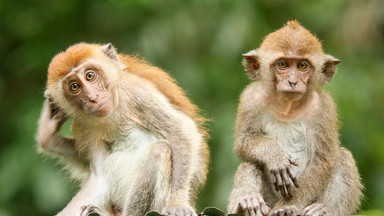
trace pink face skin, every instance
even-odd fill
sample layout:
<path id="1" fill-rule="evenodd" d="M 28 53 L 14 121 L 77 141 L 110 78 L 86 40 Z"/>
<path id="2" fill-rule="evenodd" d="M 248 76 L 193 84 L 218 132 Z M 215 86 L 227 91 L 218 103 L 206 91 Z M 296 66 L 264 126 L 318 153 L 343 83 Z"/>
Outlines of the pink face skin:
<path id="1" fill-rule="evenodd" d="M 277 85 L 276 87 L 278 91 L 282 92 L 301 93 L 305 93 L 307 89 L 307 85 L 310 78 L 314 70 L 314 68 L 307 59 L 299 58 L 281 58 L 276 61 L 271 65 L 271 69 L 275 72 L 275 76 L 277 81 Z"/>
<path id="2" fill-rule="evenodd" d="M 110 84 L 107 79 L 102 69 L 96 65 L 88 63 L 89 64 L 85 63 L 76 68 L 64 77 L 62 84 L 65 96 L 70 103 L 74 106 L 81 108 L 85 112 L 92 115 L 96 117 L 105 117 L 110 114 L 110 113 L 114 107 L 113 96 L 109 88 Z"/>

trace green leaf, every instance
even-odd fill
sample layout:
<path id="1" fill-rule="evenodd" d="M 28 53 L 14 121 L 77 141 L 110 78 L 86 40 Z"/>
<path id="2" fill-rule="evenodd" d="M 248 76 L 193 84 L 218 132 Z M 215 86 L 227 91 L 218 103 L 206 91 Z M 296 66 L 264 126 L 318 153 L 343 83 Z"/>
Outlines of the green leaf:
<path id="1" fill-rule="evenodd" d="M 161 216 L 161 214 L 155 211 L 150 211 L 146 213 L 145 216 Z"/>
<path id="2" fill-rule="evenodd" d="M 208 216 L 225 216 L 225 213 L 221 210 L 215 207 L 208 207 L 204 209 L 201 215 Z"/>

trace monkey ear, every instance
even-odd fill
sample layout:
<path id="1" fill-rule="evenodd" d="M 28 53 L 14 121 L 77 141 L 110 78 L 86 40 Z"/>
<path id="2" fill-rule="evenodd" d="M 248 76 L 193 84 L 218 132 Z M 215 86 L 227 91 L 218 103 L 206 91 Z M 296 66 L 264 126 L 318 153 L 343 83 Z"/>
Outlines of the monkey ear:
<path id="1" fill-rule="evenodd" d="M 336 65 L 338 65 L 341 61 L 330 55 L 326 55 L 326 59 L 322 69 L 322 74 L 324 75 L 321 81 L 321 84 L 324 85 L 330 82 L 336 70 Z"/>
<path id="2" fill-rule="evenodd" d="M 118 63 L 119 62 L 118 60 L 117 53 L 114 47 L 111 43 L 110 43 L 103 45 L 101 49 L 103 53 L 107 55 L 107 56 L 113 60 Z"/>
<path id="3" fill-rule="evenodd" d="M 259 70 L 260 66 L 258 55 L 258 51 L 256 50 L 252 50 L 247 53 L 241 55 L 245 58 L 244 59 L 243 64 L 247 73 L 248 77 L 253 80 L 259 80 L 260 78 L 260 74 Z"/>

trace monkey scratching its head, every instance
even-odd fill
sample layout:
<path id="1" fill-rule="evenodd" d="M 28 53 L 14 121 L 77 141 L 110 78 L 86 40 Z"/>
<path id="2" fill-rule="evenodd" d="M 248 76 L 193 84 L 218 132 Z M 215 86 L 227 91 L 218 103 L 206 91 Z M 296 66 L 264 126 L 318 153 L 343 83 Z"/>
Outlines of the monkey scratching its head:
<path id="1" fill-rule="evenodd" d="M 118 54 L 111 44 L 104 45 L 80 43 L 72 46 L 55 56 L 49 65 L 46 98 L 41 114 L 37 138 L 40 151 L 62 158 L 72 177 L 81 181 L 82 187 L 69 204 L 58 215 L 86 215 L 97 212 L 101 215 L 113 215 L 117 212 L 124 216 L 143 215 L 151 209 L 170 216 L 196 215 L 194 207 L 198 190 L 206 181 L 209 159 L 209 152 L 206 140 L 207 134 L 204 128 L 205 119 L 199 114 L 197 106 L 191 103 L 182 89 L 168 73 L 136 56 Z M 60 129 L 69 116 L 72 120 L 72 129 L 73 137 L 61 137 Z"/>

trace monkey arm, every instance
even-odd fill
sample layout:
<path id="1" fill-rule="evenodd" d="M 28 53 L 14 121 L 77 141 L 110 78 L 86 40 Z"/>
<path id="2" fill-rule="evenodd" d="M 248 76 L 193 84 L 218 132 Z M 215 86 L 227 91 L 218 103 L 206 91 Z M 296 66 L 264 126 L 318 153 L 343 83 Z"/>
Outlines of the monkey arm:
<path id="1" fill-rule="evenodd" d="M 74 138 L 68 138 L 61 136 L 60 131 L 61 127 L 67 119 L 64 113 L 57 108 L 53 105 L 51 99 L 46 99 L 42 110 L 41 115 L 39 122 L 39 127 L 37 137 L 39 151 L 44 152 L 44 151 L 67 159 L 72 160 L 77 160 L 77 154 L 74 148 L 75 142 Z"/>
<path id="2" fill-rule="evenodd" d="M 282 147 L 279 142 L 275 139 L 271 137 L 258 133 L 253 133 L 250 132 L 246 133 L 240 133 L 240 135 L 235 138 L 234 150 L 243 161 L 248 162 L 260 162 L 263 164 L 270 164 L 271 160 L 277 157 L 281 157 L 281 155 L 284 155 L 284 151 Z"/>
<path id="3" fill-rule="evenodd" d="M 44 145 L 40 144 L 39 151 L 45 151 L 49 153 L 72 161 L 76 161 L 78 160 L 78 156 L 74 146 L 75 144 L 75 139 L 61 136 L 59 132 L 56 132 L 52 137 L 47 143 L 44 143 Z"/>
<path id="4" fill-rule="evenodd" d="M 134 106 L 130 109 L 132 117 L 139 121 L 139 124 L 151 131 L 158 133 L 165 137 L 170 146 L 172 170 L 171 173 L 171 185 L 168 194 L 167 203 L 164 212 L 169 213 L 181 211 L 193 212 L 192 201 L 190 195 L 191 185 L 195 183 L 191 181 L 196 170 L 200 166 L 198 162 L 199 160 L 198 156 L 199 148 L 202 142 L 202 136 L 199 132 L 196 124 L 192 119 L 169 103 L 169 101 L 165 99 L 163 95 L 159 95 L 159 92 L 152 90 L 141 91 L 135 93 L 146 100 L 136 97 L 131 97 L 134 102 L 130 104 Z M 134 88 L 132 91 L 146 90 L 142 87 L 140 88 Z"/>
<path id="5" fill-rule="evenodd" d="M 262 117 L 267 111 L 264 104 L 264 92 L 258 83 L 252 83 L 245 89 L 241 95 L 237 111 L 237 116 L 235 128 L 235 133 L 234 150 L 244 162 L 260 162 L 263 164 L 272 165 L 276 160 L 276 158 L 283 158 L 286 154 L 280 143 L 274 138 L 263 134 L 263 121 Z"/>
<path id="6" fill-rule="evenodd" d="M 262 104 L 257 100 L 248 99 L 247 90 L 242 96 L 238 110 L 238 114 L 236 124 L 235 140 L 234 145 L 234 150 L 243 161 L 260 164 L 266 167 L 268 174 L 275 187 L 275 190 L 280 192 L 283 197 L 291 196 L 292 188 L 293 185 L 297 187 L 299 186 L 296 175 L 292 172 L 292 165 L 298 166 L 298 163 L 292 160 L 290 155 L 286 152 L 278 140 L 272 137 L 263 134 L 263 121 L 262 117 L 265 111 Z"/>
<path id="7" fill-rule="evenodd" d="M 197 159 L 197 148 L 201 141 L 200 139 L 195 139 L 186 133 L 196 133 L 197 137 L 201 136 L 197 131 L 195 127 L 184 120 L 171 123 L 163 129 L 165 129 L 163 133 L 169 143 L 171 150 L 171 159 L 172 167 L 170 203 L 171 208 L 176 208 L 190 206 L 190 200 L 189 194 L 191 189 L 193 173 L 194 168 L 198 167 L 196 163 Z M 166 128 L 173 128 L 169 131 L 167 131 Z"/>

